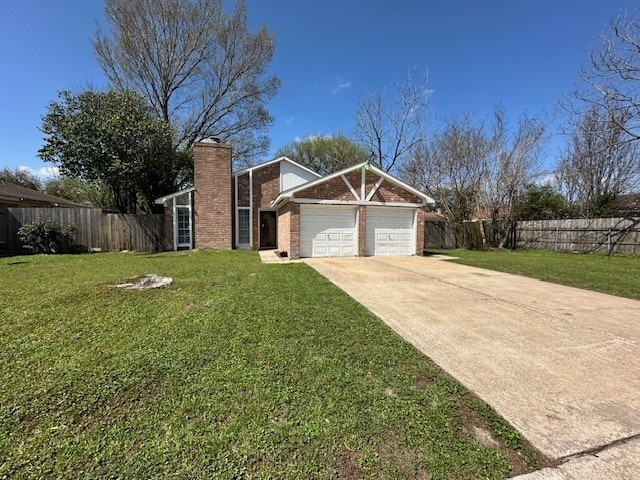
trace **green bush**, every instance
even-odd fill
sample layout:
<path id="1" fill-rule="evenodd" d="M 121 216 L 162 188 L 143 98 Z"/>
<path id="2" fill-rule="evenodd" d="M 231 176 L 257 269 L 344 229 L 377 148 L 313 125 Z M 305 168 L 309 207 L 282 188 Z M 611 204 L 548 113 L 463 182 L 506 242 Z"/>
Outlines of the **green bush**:
<path id="1" fill-rule="evenodd" d="M 71 224 L 63 226 L 50 219 L 46 220 L 39 219 L 32 223 L 24 225 L 18 230 L 18 236 L 24 247 L 35 253 L 71 253 L 77 250 L 77 246 L 73 237 L 77 234 L 78 229 L 75 225 Z"/>

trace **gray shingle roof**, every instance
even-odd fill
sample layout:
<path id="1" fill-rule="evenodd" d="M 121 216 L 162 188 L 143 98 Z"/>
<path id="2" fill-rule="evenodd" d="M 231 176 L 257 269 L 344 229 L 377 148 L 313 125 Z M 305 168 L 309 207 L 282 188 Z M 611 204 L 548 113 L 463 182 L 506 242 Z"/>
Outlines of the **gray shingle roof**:
<path id="1" fill-rule="evenodd" d="M 37 206 L 82 207 L 86 208 L 86 206 L 63 198 L 47 194 L 43 192 L 35 190 L 9 183 L 4 183 L 0 182 L 0 206 L 6 205 L 15 206 L 23 206 L 28 207 Z"/>

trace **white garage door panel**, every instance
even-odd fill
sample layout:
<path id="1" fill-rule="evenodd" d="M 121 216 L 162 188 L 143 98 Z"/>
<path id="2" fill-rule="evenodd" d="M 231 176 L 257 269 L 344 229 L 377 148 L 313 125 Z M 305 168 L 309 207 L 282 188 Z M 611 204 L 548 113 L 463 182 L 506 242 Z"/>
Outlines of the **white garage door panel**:
<path id="1" fill-rule="evenodd" d="M 414 255 L 414 233 L 413 229 L 414 209 L 402 208 L 368 207 L 366 219 L 366 255 Z"/>
<path id="2" fill-rule="evenodd" d="M 356 207 L 328 206 L 308 206 L 302 205 L 300 216 L 300 244 L 302 257 L 345 256 L 355 256 L 357 251 L 356 240 Z"/>

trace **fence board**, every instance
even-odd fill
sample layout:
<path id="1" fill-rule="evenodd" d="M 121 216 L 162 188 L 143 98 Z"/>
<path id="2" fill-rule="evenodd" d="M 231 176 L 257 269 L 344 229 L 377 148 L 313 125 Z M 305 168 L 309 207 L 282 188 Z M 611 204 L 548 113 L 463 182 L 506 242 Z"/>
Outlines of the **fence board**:
<path id="1" fill-rule="evenodd" d="M 640 254 L 640 218 L 600 218 L 598 219 L 569 219 L 557 220 L 523 221 L 517 222 L 517 247 L 534 248 L 548 249 L 563 252 L 591 252 Z"/>
<path id="2" fill-rule="evenodd" d="M 18 252 L 22 250 L 22 245 L 17 235 L 19 228 L 23 225 L 31 223 L 39 219 L 46 220 L 50 219 L 63 226 L 73 224 L 79 229 L 75 239 L 76 243 L 83 249 L 91 251 L 117 251 L 124 250 L 147 251 L 165 250 L 164 231 L 164 220 L 163 215 L 138 215 L 104 214 L 100 209 L 78 208 L 56 208 L 40 207 L 26 208 L 10 207 L 0 209 L 0 250 L 12 252 Z"/>
<path id="3" fill-rule="evenodd" d="M 465 248 L 477 249 L 482 248 L 482 235 L 480 222 L 468 222 L 457 228 L 452 222 L 432 221 L 425 221 L 425 227 L 424 248 L 457 248 L 461 246 Z M 466 238 L 467 245 L 459 245 L 458 235 Z"/>
<path id="4" fill-rule="evenodd" d="M 600 218 L 598 219 L 574 219 L 523 221 L 516 222 L 516 247 L 547 249 L 562 252 L 578 252 L 623 253 L 640 255 L 640 218 Z M 426 221 L 425 226 L 425 248 L 455 248 L 459 246 L 455 234 L 455 226 L 449 222 L 434 222 Z M 481 248 L 476 238 L 471 234 L 471 244 L 466 248 Z M 467 224 L 470 233 L 475 233 L 474 227 L 479 226 L 480 222 L 474 222 Z"/>
<path id="5" fill-rule="evenodd" d="M 424 244 L 425 248 L 456 248 L 456 240 L 454 231 L 451 223 L 438 221 L 438 222 L 427 221 L 425 224 L 425 231 Z"/>
<path id="6" fill-rule="evenodd" d="M 111 251 L 133 250 L 142 251 L 156 251 L 165 249 L 164 230 L 164 220 L 163 215 L 137 215 L 115 214 L 105 214 L 102 218 L 102 250 Z"/>

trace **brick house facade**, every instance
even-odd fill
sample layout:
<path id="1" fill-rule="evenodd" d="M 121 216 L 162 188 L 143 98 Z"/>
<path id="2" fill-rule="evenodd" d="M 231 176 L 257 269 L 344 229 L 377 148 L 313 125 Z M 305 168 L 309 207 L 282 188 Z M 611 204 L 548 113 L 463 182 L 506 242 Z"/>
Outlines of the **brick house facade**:
<path id="1" fill-rule="evenodd" d="M 422 253 L 424 238 L 424 212 L 434 202 L 431 198 L 368 163 L 359 164 L 323 177 L 285 157 L 281 157 L 232 174 L 232 152 L 229 146 L 209 140 L 194 145 L 194 187 L 155 200 L 165 207 L 167 244 L 175 248 L 276 249 L 283 255 L 293 259 L 306 256 L 414 255 Z"/>

